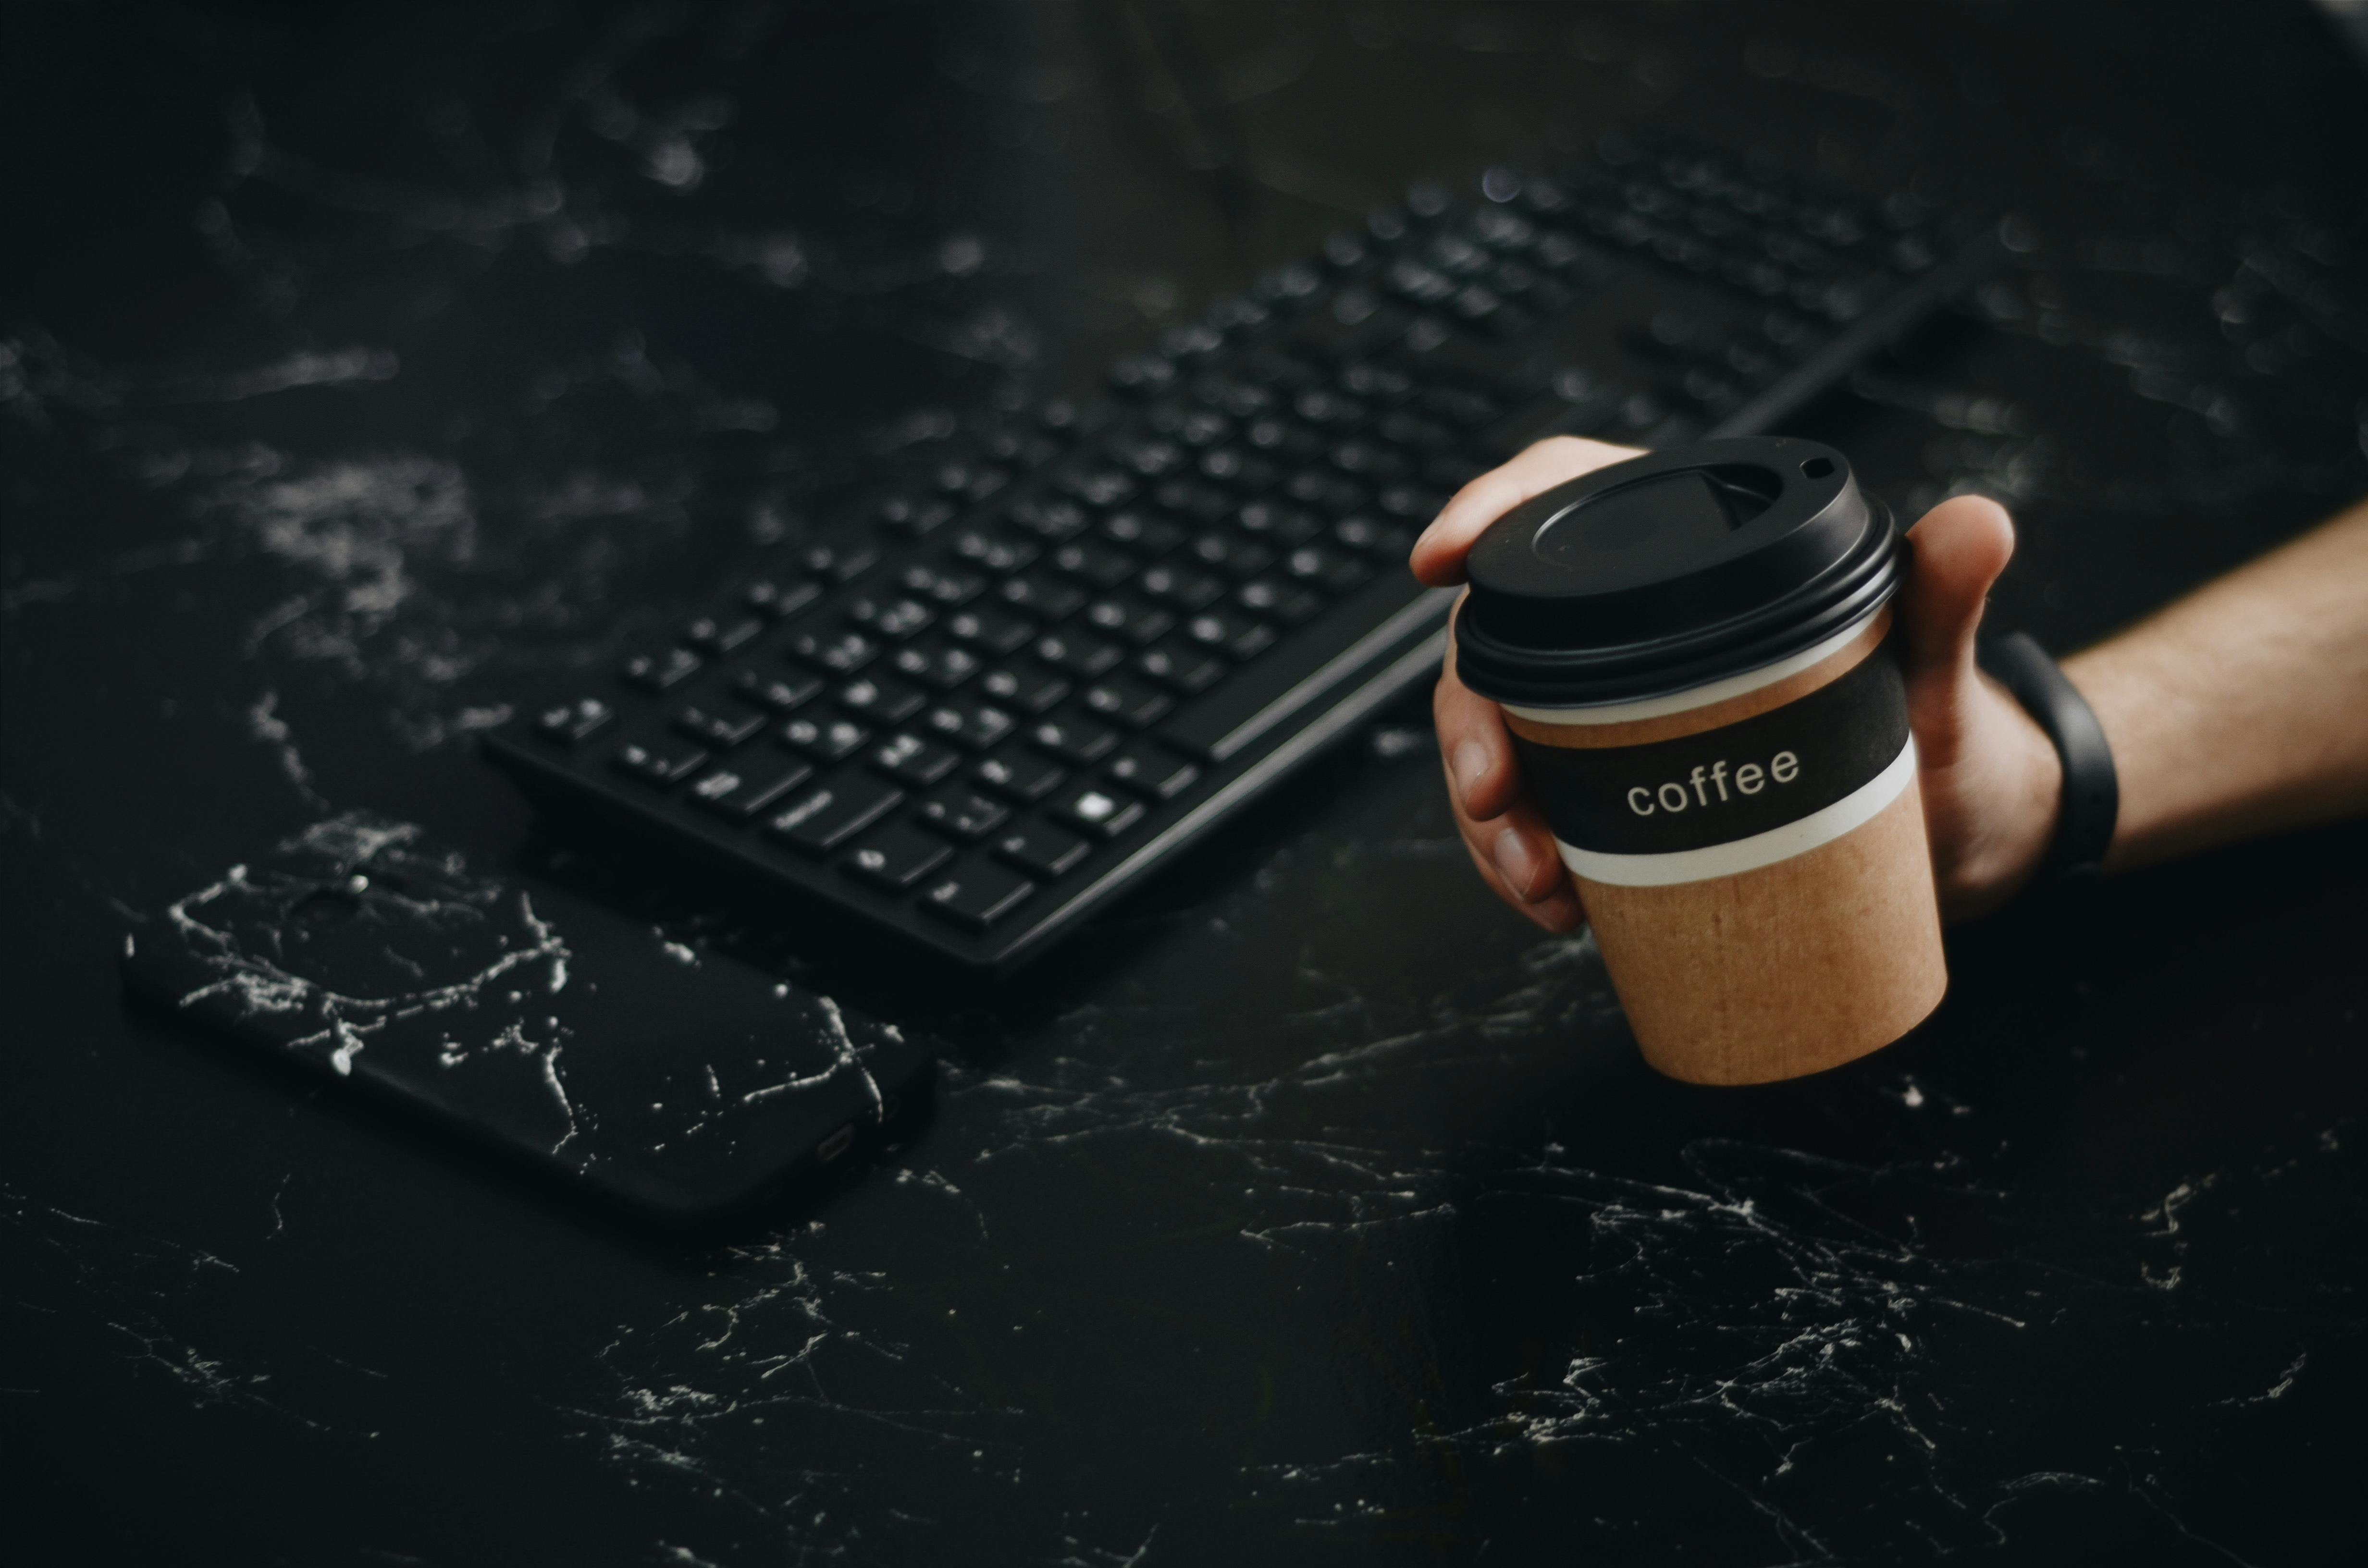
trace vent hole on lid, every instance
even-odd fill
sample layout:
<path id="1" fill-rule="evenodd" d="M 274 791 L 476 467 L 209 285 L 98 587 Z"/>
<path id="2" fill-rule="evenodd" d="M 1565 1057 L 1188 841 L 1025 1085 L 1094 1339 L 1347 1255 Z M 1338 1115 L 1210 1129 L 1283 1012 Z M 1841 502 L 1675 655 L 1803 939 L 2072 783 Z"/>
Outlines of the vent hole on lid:
<path id="1" fill-rule="evenodd" d="M 1835 471 L 1835 465 L 1830 460 L 1821 457 L 1808 459 L 1801 464 L 1802 471 L 1806 477 L 1813 479 L 1823 479 L 1830 476 Z"/>

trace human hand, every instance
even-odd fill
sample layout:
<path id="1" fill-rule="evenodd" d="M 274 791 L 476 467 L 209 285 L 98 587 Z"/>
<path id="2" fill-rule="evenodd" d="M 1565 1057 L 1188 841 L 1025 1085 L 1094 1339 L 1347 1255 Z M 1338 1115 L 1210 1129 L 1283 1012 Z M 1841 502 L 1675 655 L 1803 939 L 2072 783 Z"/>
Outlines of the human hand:
<path id="1" fill-rule="evenodd" d="M 1975 668 L 1974 641 L 1987 595 L 2013 552 L 2013 523 L 1998 503 L 1970 494 L 1943 501 L 1911 528 L 1912 568 L 1895 603 L 1927 825 L 1943 915 L 1962 920 L 1996 908 L 2029 880 L 2054 831 L 2062 782 L 2060 762 L 2045 734 L 1998 685 Z M 1570 931 L 1586 916 L 1541 813 L 1526 794 L 1500 708 L 1460 683 L 1452 640 L 1433 702 L 1436 727 L 1457 826 L 1481 876 L 1507 903 L 1549 931 Z M 1638 454 L 1635 449 L 1560 436 L 1539 443 L 1460 490 L 1414 545 L 1409 563 L 1418 580 L 1434 586 L 1463 583 L 1465 555 L 1486 528 L 1509 508 L 1567 480 Z"/>

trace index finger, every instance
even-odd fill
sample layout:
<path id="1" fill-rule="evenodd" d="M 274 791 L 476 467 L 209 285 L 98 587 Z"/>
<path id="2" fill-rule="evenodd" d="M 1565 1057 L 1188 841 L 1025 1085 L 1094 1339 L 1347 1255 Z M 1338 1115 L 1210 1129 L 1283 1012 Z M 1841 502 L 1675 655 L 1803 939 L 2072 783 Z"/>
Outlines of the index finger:
<path id="1" fill-rule="evenodd" d="M 1533 444 L 1508 461 L 1472 481 L 1455 494 L 1417 540 L 1409 556 L 1414 575 L 1428 585 L 1441 586 L 1463 583 L 1465 554 L 1486 527 L 1512 507 L 1564 482 L 1640 454 L 1639 449 L 1576 437 L 1554 437 Z"/>

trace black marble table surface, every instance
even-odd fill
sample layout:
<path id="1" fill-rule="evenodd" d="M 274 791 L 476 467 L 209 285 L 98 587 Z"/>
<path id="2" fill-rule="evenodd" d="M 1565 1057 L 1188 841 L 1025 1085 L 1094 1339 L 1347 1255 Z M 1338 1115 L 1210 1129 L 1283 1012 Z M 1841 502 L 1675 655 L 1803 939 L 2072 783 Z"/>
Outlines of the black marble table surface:
<path id="1" fill-rule="evenodd" d="M 868 998 L 944 1044 L 936 1121 L 859 1179 L 727 1244 L 675 1248 L 621 1232 L 374 1114 L 126 1013 L 114 966 L 126 925 L 268 844 L 351 812 L 422 824 L 484 857 L 508 854 L 531 819 L 472 744 L 523 676 L 594 661 L 676 616 L 752 544 L 811 528 L 849 481 L 1014 399 L 1084 384 L 1106 359 L 1424 177 L 1583 159 L 1610 127 L 1700 134 L 1849 187 L 2004 216 L 2012 263 L 1974 298 L 1801 421 L 1910 510 L 1962 485 L 2008 501 L 2024 532 L 1996 611 L 2061 649 L 2107 631 L 2368 491 L 2368 85 L 2331 29 L 2300 5 L 901 6 L 102 6 L 23 0 L 0 11 L 0 1555 L 12 1562 L 375 1563 L 2328 1562 L 2358 1550 L 2368 1304 L 2368 832 L 2332 828 L 2042 899 L 1952 937 L 1952 995 L 1918 1039 L 1820 1080 L 1747 1093 L 1686 1089 L 1642 1068 L 1588 940 L 1546 937 L 1489 901 L 1452 834 L 1421 703 L 1391 713 L 1008 990 Z"/>

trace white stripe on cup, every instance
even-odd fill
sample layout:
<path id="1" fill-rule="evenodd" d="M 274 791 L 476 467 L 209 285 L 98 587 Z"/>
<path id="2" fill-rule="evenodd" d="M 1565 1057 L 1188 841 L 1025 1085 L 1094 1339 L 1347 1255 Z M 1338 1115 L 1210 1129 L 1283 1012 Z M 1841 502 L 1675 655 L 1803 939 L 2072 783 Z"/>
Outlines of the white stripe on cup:
<path id="1" fill-rule="evenodd" d="M 1620 886 L 1666 886 L 1738 874 L 1784 860 L 1835 840 L 1868 822 L 1890 804 L 1917 777 L 1917 754 L 1911 735 L 1897 756 L 1875 778 L 1840 800 L 1793 823 L 1730 842 L 1689 850 L 1655 854 L 1614 854 L 1586 850 L 1556 839 L 1563 861 L 1576 874 L 1596 882 Z"/>

